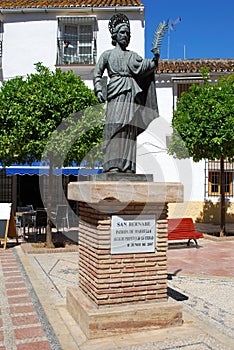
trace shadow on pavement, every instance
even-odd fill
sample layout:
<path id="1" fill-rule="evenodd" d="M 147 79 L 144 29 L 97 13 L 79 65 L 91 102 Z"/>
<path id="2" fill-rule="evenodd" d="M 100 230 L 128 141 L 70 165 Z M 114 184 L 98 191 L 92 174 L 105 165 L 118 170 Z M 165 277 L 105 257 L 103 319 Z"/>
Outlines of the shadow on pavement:
<path id="1" fill-rule="evenodd" d="M 177 291 L 170 287 L 168 287 L 168 293 L 167 291 L 168 297 L 170 297 L 177 301 L 184 301 L 190 299 L 187 296 Z"/>

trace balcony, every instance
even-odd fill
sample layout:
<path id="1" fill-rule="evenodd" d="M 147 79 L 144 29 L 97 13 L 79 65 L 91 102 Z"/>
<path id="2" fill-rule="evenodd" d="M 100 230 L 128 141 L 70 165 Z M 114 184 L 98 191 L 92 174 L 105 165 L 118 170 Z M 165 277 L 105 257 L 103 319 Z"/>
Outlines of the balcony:
<path id="1" fill-rule="evenodd" d="M 72 40 L 74 41 L 67 41 L 63 39 L 59 39 L 58 41 L 57 64 L 57 65 L 76 64 L 96 64 L 96 49 L 93 48 L 96 46 L 95 44 L 93 39 L 90 43 L 81 43 L 78 41 Z"/>
<path id="2" fill-rule="evenodd" d="M 88 76 L 93 72 L 94 67 L 96 63 L 96 40 L 93 40 L 87 43 L 81 42 L 77 40 L 72 40 L 68 41 L 61 38 L 62 39 L 58 39 L 57 62 L 56 67 L 60 68 L 62 71 L 73 70 L 75 74 L 79 75 L 85 79 Z"/>

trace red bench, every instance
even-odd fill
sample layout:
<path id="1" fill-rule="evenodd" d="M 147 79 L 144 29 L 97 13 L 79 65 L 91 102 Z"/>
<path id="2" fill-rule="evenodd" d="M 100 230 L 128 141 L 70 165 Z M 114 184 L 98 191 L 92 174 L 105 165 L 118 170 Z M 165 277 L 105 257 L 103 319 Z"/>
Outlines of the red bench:
<path id="1" fill-rule="evenodd" d="M 189 246 L 192 239 L 195 243 L 197 247 L 198 246 L 197 239 L 202 238 L 203 238 L 203 234 L 201 232 L 197 232 L 195 229 L 194 224 L 192 218 L 174 218 L 172 219 L 168 219 L 168 240 L 176 240 L 174 241 L 183 240 L 188 240 L 187 245 L 188 246 Z"/>

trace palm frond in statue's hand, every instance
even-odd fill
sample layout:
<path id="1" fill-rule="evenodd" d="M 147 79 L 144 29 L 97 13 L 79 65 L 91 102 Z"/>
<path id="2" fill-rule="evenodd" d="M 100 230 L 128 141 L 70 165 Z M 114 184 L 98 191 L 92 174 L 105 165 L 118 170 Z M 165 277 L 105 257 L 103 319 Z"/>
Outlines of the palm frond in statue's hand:
<path id="1" fill-rule="evenodd" d="M 162 41 L 167 29 L 168 29 L 168 20 L 167 22 L 163 21 L 164 22 L 160 22 L 155 32 L 154 37 L 152 44 L 153 47 L 151 51 L 156 57 L 156 55 L 160 55 L 160 49 Z"/>

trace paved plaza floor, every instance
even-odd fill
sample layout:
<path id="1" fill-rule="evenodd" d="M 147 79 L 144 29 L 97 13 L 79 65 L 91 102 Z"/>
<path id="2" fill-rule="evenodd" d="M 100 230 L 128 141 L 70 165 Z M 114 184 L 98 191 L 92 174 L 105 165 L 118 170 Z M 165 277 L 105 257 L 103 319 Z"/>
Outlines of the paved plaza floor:
<path id="1" fill-rule="evenodd" d="M 184 245 L 170 245 L 168 252 L 168 295 L 172 302 L 183 304 L 183 326 L 116 336 L 88 341 L 66 309 L 66 291 L 67 287 L 76 285 L 78 268 L 76 246 L 73 250 L 56 253 L 39 254 L 34 252 L 26 253 L 22 248 L 23 244 L 5 249 L 0 248 L 0 288 L 1 300 L 0 323 L 0 350 L 103 350 L 112 350 L 116 349 L 127 350 L 172 350 L 176 349 L 191 350 L 206 350 L 210 349 L 225 350 L 234 349 L 234 304 L 233 300 L 234 290 L 234 240 L 227 241 L 200 239 L 198 248 Z"/>

